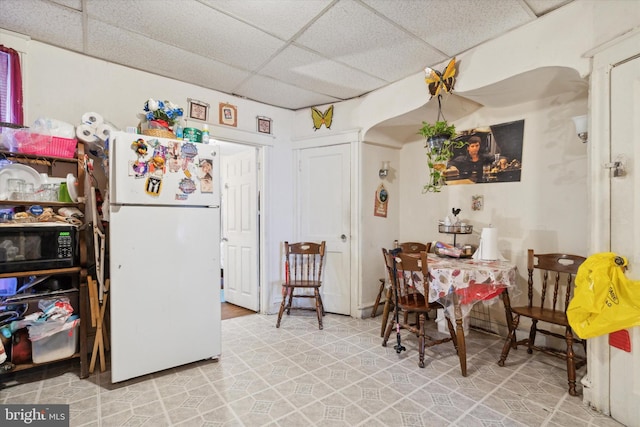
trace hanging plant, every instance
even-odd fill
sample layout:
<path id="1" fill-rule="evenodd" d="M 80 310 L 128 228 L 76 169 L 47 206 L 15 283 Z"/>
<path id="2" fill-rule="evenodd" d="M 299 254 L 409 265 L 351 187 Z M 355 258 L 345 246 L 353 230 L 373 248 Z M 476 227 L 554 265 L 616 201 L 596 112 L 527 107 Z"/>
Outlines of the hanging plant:
<path id="1" fill-rule="evenodd" d="M 424 186 L 423 192 L 439 192 L 444 183 L 444 173 L 447 167 L 447 163 L 453 155 L 453 148 L 461 148 L 465 145 L 465 141 L 457 141 L 454 139 L 456 135 L 455 125 L 449 123 L 445 120 L 438 120 L 433 124 L 423 121 L 418 133 L 424 137 L 426 141 L 427 157 L 427 162 L 430 178 L 429 183 Z"/>

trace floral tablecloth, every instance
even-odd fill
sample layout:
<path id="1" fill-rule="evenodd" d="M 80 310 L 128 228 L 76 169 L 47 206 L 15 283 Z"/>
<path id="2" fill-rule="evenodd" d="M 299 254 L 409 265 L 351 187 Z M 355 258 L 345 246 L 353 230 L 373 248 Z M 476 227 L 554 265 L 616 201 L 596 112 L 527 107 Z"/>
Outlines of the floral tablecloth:
<path id="1" fill-rule="evenodd" d="M 513 263 L 506 261 L 484 261 L 472 259 L 443 258 L 433 254 L 428 254 L 428 270 L 431 282 L 428 294 L 429 302 L 439 301 L 446 310 L 446 314 L 452 319 L 457 319 L 453 309 L 456 295 L 463 317 L 467 315 L 473 305 L 479 301 L 492 301 L 506 289 L 516 289 L 517 267 Z M 423 279 L 414 277 L 413 285 L 420 293 L 425 294 Z"/>

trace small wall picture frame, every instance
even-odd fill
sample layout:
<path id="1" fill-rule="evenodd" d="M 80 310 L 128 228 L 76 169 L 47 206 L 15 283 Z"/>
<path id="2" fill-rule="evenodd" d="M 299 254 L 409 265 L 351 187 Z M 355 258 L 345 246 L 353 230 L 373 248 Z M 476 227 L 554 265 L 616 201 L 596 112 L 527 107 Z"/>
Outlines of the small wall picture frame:
<path id="1" fill-rule="evenodd" d="M 268 134 L 272 134 L 272 119 L 262 116 L 257 116 L 257 130 L 259 133 Z"/>
<path id="2" fill-rule="evenodd" d="M 209 108 L 209 104 L 198 100 L 190 99 L 189 97 L 188 101 L 189 105 L 188 116 L 191 119 L 193 119 L 206 122 L 208 120 Z"/>
<path id="3" fill-rule="evenodd" d="M 472 210 L 475 211 L 479 211 L 483 210 L 484 203 L 483 196 L 481 195 L 472 195 Z"/>
<path id="4" fill-rule="evenodd" d="M 228 126 L 237 127 L 237 106 L 226 103 L 219 103 L 219 123 Z"/>

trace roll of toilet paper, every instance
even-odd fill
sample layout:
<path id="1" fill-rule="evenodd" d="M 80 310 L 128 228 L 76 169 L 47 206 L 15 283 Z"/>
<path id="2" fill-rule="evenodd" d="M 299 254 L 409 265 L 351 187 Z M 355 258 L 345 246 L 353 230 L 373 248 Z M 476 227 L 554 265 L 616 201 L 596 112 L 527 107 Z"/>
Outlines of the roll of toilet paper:
<path id="1" fill-rule="evenodd" d="M 492 228 L 483 228 L 481 234 L 480 240 L 479 257 L 482 260 L 495 260 L 499 259 L 500 255 L 498 251 L 498 247 L 497 228 L 490 227 Z"/>
<path id="2" fill-rule="evenodd" d="M 104 118 L 99 114 L 95 112 L 85 112 L 87 113 L 83 114 L 81 119 L 83 124 L 92 125 L 96 126 L 96 127 L 101 124 L 104 123 Z"/>
<path id="3" fill-rule="evenodd" d="M 76 127 L 76 137 L 81 141 L 88 143 L 94 143 L 99 140 L 95 133 L 95 128 L 87 124 L 83 124 Z"/>
<path id="4" fill-rule="evenodd" d="M 105 123 L 101 123 L 103 124 L 98 125 L 96 129 L 95 134 L 100 141 L 106 141 L 112 133 L 116 131 L 116 130 L 112 125 Z"/>

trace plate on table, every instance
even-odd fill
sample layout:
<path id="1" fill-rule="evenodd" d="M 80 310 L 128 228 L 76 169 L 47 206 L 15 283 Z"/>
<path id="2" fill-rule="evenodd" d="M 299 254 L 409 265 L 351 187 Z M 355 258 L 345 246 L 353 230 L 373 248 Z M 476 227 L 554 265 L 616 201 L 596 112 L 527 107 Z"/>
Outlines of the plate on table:
<path id="1" fill-rule="evenodd" d="M 41 186 L 41 177 L 37 170 L 25 165 L 15 163 L 4 166 L 0 171 L 0 200 L 7 200 L 9 196 L 8 193 L 8 179 L 23 179 L 27 184 L 32 183 L 35 190 Z"/>

